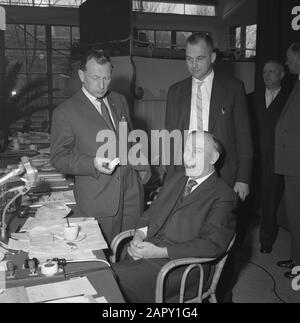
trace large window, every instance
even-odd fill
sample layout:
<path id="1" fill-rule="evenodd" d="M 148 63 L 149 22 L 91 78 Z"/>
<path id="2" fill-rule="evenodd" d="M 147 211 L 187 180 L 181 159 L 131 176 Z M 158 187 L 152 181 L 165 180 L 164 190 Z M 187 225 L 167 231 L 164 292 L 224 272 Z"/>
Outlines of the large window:
<path id="1" fill-rule="evenodd" d="M 257 29 L 257 25 L 249 25 L 251 26 L 246 26 L 246 49 L 245 56 L 246 58 L 255 57 L 256 55 L 256 47 Z"/>
<path id="2" fill-rule="evenodd" d="M 1 4 L 8 5 L 15 5 L 26 6 L 47 7 L 51 6 L 64 7 L 78 7 L 87 0 L 0 0 L 0 6 Z"/>
<path id="3" fill-rule="evenodd" d="M 215 16 L 216 14 L 215 5 L 199 5 L 183 3 L 173 3 L 167 2 L 149 1 L 133 0 L 133 10 L 136 11 L 152 13 L 175 14 L 188 15 L 211 16 Z"/>

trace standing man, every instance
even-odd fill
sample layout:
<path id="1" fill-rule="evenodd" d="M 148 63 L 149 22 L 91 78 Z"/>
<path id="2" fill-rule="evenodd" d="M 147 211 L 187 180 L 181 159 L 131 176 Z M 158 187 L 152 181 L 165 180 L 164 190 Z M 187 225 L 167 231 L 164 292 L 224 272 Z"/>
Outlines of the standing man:
<path id="1" fill-rule="evenodd" d="M 290 259 L 286 261 L 282 261 L 278 262 L 278 266 L 290 269 L 297 265 L 300 266 L 300 128 L 299 124 L 300 116 L 300 43 L 293 43 L 287 51 L 287 64 L 291 73 L 298 75 L 298 80 L 281 114 L 276 128 L 275 147 L 275 172 L 284 176 L 287 215 L 289 224 L 289 228 L 291 236 L 291 248 Z M 292 278 L 296 277 L 291 271 L 285 273 L 285 277 Z"/>
<path id="2" fill-rule="evenodd" d="M 120 232 L 134 227 L 136 221 L 143 211 L 143 185 L 136 170 L 129 166 L 119 166 L 107 167 L 107 163 L 111 161 L 103 156 L 96 156 L 100 144 L 95 141 L 100 130 L 112 130 L 116 135 L 116 148 L 119 143 L 118 132 L 119 122 L 127 119 L 128 127 L 131 128 L 131 122 L 127 103 L 125 97 L 115 92 L 109 90 L 112 72 L 112 65 L 109 58 L 103 54 L 103 51 L 91 50 L 83 56 L 79 72 L 79 77 L 82 83 L 82 89 L 54 110 L 52 123 L 51 138 L 51 162 L 59 171 L 65 174 L 75 175 L 74 195 L 81 215 L 96 218 L 108 243 Z"/>
<path id="3" fill-rule="evenodd" d="M 246 99 L 243 83 L 238 80 L 224 76 L 214 72 L 213 65 L 216 59 L 213 40 L 209 35 L 201 33 L 196 33 L 187 38 L 186 49 L 186 58 L 187 68 L 192 76 L 171 86 L 168 92 L 168 96 L 166 114 L 166 129 L 170 131 L 177 129 L 184 131 L 200 130 L 209 131 L 221 141 L 225 151 L 225 156 L 222 165 L 219 165 L 221 177 L 230 185 L 243 201 L 249 193 L 249 186 L 251 174 L 252 162 L 252 145 Z M 177 156 L 178 150 L 182 150 L 182 147 L 174 147 L 174 151 L 171 155 Z M 175 170 L 179 166 L 173 166 L 172 161 L 168 171 Z"/>
<path id="4" fill-rule="evenodd" d="M 275 131 L 276 125 L 281 113 L 289 95 L 289 91 L 281 87 L 281 81 L 285 74 L 283 65 L 276 61 L 272 60 L 265 63 L 263 70 L 263 78 L 265 85 L 265 89 L 258 96 L 255 105 L 259 130 L 259 142 L 261 159 L 262 179 L 262 195 L 261 193 L 262 213 L 260 235 L 261 253 L 270 253 L 277 234 L 277 225 L 276 216 L 278 207 L 282 197 L 284 184 L 283 177 L 274 173 L 274 159 Z"/>

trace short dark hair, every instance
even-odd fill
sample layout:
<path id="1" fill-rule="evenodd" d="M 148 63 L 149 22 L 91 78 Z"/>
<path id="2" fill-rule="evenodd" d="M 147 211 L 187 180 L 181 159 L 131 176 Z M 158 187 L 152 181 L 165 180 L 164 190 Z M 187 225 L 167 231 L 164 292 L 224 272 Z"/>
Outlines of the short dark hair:
<path id="1" fill-rule="evenodd" d="M 196 32 L 198 33 L 194 33 L 187 38 L 186 45 L 189 44 L 193 45 L 197 44 L 201 41 L 205 41 L 208 47 L 210 47 L 212 51 L 215 49 L 214 41 L 210 34 L 205 33 L 201 32 Z"/>
<path id="2" fill-rule="evenodd" d="M 80 65 L 80 69 L 84 71 L 85 69 L 86 71 L 86 65 L 89 60 L 94 59 L 95 59 L 98 64 L 103 65 L 110 63 L 111 65 L 111 61 L 109 56 L 105 55 L 104 51 L 97 49 L 93 48 L 84 53 L 84 54 L 81 59 Z"/>
<path id="3" fill-rule="evenodd" d="M 290 47 L 293 52 L 299 55 L 300 55 L 300 42 L 296 42 L 294 43 L 290 46 Z"/>
<path id="4" fill-rule="evenodd" d="M 277 60 L 273 59 L 271 59 L 269 60 L 264 63 L 264 68 L 267 64 L 271 64 L 276 65 L 279 67 L 280 72 L 284 72 L 285 70 L 284 65 Z"/>

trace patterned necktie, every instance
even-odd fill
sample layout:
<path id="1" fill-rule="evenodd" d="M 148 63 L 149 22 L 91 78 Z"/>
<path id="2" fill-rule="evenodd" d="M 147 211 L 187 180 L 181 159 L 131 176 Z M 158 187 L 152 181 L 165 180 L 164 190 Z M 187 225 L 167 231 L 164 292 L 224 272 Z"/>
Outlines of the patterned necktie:
<path id="1" fill-rule="evenodd" d="M 188 180 L 188 181 L 185 187 L 182 197 L 182 199 L 186 198 L 191 192 L 193 187 L 198 184 L 197 183 L 195 180 Z"/>
<path id="2" fill-rule="evenodd" d="M 200 82 L 198 83 L 197 96 L 196 102 L 197 114 L 197 130 L 203 131 L 203 101 L 201 87 L 204 83 L 205 82 Z"/>
<path id="3" fill-rule="evenodd" d="M 115 128 L 109 113 L 108 108 L 105 103 L 102 97 L 97 99 L 101 104 L 101 113 L 103 118 L 109 127 L 113 130 L 115 130 Z"/>

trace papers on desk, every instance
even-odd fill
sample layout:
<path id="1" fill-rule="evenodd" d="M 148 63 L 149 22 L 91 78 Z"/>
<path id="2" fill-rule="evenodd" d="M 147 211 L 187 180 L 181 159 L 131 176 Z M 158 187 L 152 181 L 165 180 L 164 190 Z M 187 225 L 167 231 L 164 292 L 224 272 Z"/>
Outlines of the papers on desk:
<path id="1" fill-rule="evenodd" d="M 28 218 L 21 230 L 20 230 L 24 235 L 14 234 L 12 237 L 21 239 L 20 240 L 10 239 L 8 247 L 14 250 L 22 250 L 29 253 L 30 258 L 44 259 L 55 258 L 63 258 L 72 260 L 85 259 L 90 259 L 94 258 L 92 251 L 97 250 L 106 249 L 107 245 L 102 234 L 97 221 L 92 218 L 70 218 L 69 222 L 78 224 L 80 228 L 80 232 L 84 233 L 84 238 L 70 244 L 69 242 L 64 240 L 63 233 L 63 227 L 66 222 L 65 219 L 53 220 L 43 220 L 32 218 Z"/>
<path id="2" fill-rule="evenodd" d="M 53 203 L 59 203 L 67 205 L 72 205 L 76 204 L 76 203 L 73 190 L 67 190 L 69 191 L 53 192 L 52 192 L 50 196 L 42 196 L 39 200 L 38 202 L 32 204 L 30 207 L 40 207 L 44 205 L 48 205 L 48 206 Z"/>
<path id="3" fill-rule="evenodd" d="M 66 281 L 55 283 L 41 285 L 28 287 L 26 289 L 27 294 L 30 302 L 32 303 L 45 302 L 53 300 L 59 300 L 64 298 L 68 298 L 76 296 L 80 296 L 91 295 L 89 296 L 97 295 L 97 291 L 95 289 L 86 277 L 81 277 Z"/>

